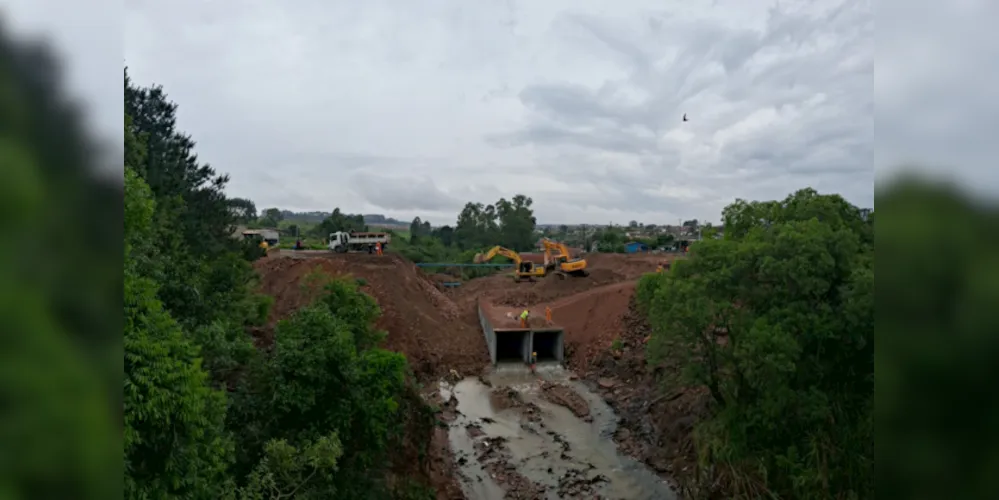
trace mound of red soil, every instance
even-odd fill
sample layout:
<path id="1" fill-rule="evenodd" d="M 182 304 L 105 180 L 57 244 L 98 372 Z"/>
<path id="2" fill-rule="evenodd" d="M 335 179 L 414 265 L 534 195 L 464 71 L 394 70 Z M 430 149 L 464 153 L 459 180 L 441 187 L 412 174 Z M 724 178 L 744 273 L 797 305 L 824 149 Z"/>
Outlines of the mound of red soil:
<path id="1" fill-rule="evenodd" d="M 433 283 L 411 263 L 393 253 L 382 256 L 363 254 L 322 254 L 303 258 L 283 257 L 260 259 L 254 264 L 262 278 L 261 291 L 275 298 L 270 319 L 272 324 L 313 301 L 317 291 L 308 287 L 309 275 L 340 277 L 348 276 L 361 280 L 361 289 L 375 298 L 383 312 L 375 325 L 389 332 L 384 347 L 405 354 L 415 372 L 423 376 L 440 375 L 453 368 L 461 372 L 478 371 L 488 360 L 485 344 L 477 326 L 461 320 L 457 306 L 437 289 Z"/>
<path id="2" fill-rule="evenodd" d="M 564 328 L 566 349 L 571 355 L 572 368 L 584 369 L 594 358 L 610 349 L 612 342 L 625 334 L 623 319 L 628 312 L 630 302 L 635 290 L 635 282 L 624 282 L 600 287 L 562 299 L 551 304 L 553 323 Z"/>
<path id="3" fill-rule="evenodd" d="M 653 254 L 649 253 L 629 254 L 596 253 L 586 255 L 589 269 L 609 269 L 620 275 L 627 280 L 636 279 L 649 272 L 655 272 L 658 263 L 677 259 L 677 254 Z"/>

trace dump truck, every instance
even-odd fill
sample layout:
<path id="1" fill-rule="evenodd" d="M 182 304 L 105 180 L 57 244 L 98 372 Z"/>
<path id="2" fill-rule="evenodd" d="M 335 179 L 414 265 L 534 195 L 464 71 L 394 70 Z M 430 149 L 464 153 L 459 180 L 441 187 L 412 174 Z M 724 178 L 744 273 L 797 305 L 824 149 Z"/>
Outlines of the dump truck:
<path id="1" fill-rule="evenodd" d="M 376 249 L 376 245 L 380 243 L 384 251 L 391 240 L 391 235 L 383 232 L 334 232 L 329 235 L 328 248 L 335 253 L 360 252 L 374 253 Z"/>
<path id="2" fill-rule="evenodd" d="M 526 261 L 515 251 L 496 245 L 484 254 L 476 254 L 473 260 L 476 263 L 482 263 L 487 262 L 496 256 L 501 255 L 508 258 L 513 261 L 515 265 L 514 278 L 516 282 L 520 282 L 524 280 L 532 281 L 536 278 L 541 278 L 545 276 L 545 268 L 542 266 L 537 266 L 532 262 Z"/>
<path id="3" fill-rule="evenodd" d="M 552 272 L 561 277 L 567 275 L 577 277 L 584 277 L 589 275 L 587 268 L 587 263 L 585 259 L 571 257 L 568 248 L 565 244 L 543 238 L 542 242 L 545 254 L 545 266 L 546 272 Z"/>

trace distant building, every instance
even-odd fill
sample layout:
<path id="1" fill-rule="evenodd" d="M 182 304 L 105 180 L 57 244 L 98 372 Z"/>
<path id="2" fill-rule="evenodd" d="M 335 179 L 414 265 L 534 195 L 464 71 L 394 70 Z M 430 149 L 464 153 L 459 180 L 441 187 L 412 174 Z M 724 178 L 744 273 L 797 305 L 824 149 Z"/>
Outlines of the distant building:
<path id="1" fill-rule="evenodd" d="M 648 252 L 649 248 L 647 244 L 640 242 L 636 242 L 632 241 L 625 244 L 625 249 L 626 253 Z"/>

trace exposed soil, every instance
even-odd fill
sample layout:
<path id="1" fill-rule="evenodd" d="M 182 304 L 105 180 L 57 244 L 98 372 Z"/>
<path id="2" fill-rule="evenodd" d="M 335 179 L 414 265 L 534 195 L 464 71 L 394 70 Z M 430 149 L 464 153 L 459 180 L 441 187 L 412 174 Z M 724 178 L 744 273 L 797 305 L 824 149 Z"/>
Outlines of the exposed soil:
<path id="1" fill-rule="evenodd" d="M 490 401 L 494 409 L 498 411 L 514 407 L 521 406 L 523 402 L 520 397 L 518 392 L 508 387 L 503 387 L 491 390 Z"/>
<path id="2" fill-rule="evenodd" d="M 255 266 L 262 277 L 261 290 L 275 298 L 270 317 L 271 325 L 314 300 L 319 292 L 317 288 L 309 286 L 310 276 L 350 277 L 361 280 L 361 289 L 375 298 L 383 312 L 375 326 L 389 332 L 384 347 L 405 354 L 416 374 L 422 377 L 440 376 L 455 368 L 462 373 L 477 370 L 488 361 L 487 351 L 477 326 L 461 320 L 458 307 L 412 264 L 392 253 L 381 256 L 365 254 L 325 254 L 303 258 L 291 256 L 272 256 L 256 261 Z"/>
<path id="3" fill-rule="evenodd" d="M 636 308 L 632 299 L 622 320 L 621 349 L 616 352 L 606 349 L 597 352 L 583 372 L 587 382 L 614 410 L 620 419 L 615 439 L 622 451 L 648 465 L 675 484 L 681 494 L 687 493 L 697 478 L 697 460 L 693 437 L 693 428 L 708 412 L 711 397 L 705 388 L 697 387 L 664 388 L 658 377 L 666 370 L 677 370 L 676 366 L 668 365 L 651 370 L 645 360 L 644 341 L 652 330 Z M 574 358 L 569 360 L 570 366 L 580 360 Z"/>
<path id="4" fill-rule="evenodd" d="M 628 306 L 634 294 L 636 281 L 629 281 L 600 287 L 551 303 L 552 317 L 553 323 L 557 324 L 565 329 L 565 343 L 568 362 L 574 370 L 584 370 L 593 359 L 610 348 L 615 339 L 624 336 L 626 328 L 623 320 L 628 311 Z"/>
<path id="5" fill-rule="evenodd" d="M 643 341 L 650 330 L 631 305 L 636 279 L 672 256 L 652 255 L 587 254 L 589 277 L 548 277 L 531 282 L 515 283 L 507 273 L 465 281 L 461 287 L 440 290 L 439 282 L 455 279 L 445 274 L 428 276 L 399 255 L 335 254 L 324 252 L 276 252 L 254 263 L 262 278 L 261 291 L 275 298 L 268 325 L 254 332 L 262 346 L 270 344 L 276 322 L 314 301 L 320 290 L 309 284 L 311 277 L 332 276 L 358 280 L 362 290 L 374 297 L 383 311 L 375 326 L 389 332 L 383 347 L 405 354 L 418 377 L 425 381 L 446 377 L 452 380 L 482 372 L 489 362 L 476 307 L 480 302 L 496 327 L 519 328 L 519 312 L 529 308 L 532 327 L 546 326 L 545 308 L 551 308 L 553 324 L 565 330 L 566 365 L 578 373 L 622 418 L 615 438 L 622 451 L 683 483 L 694 474 L 694 453 L 691 430 L 709 401 L 702 390 L 682 390 L 662 396 L 655 383 L 656 375 L 646 369 Z M 431 432 L 413 430 L 414 444 L 401 451 L 400 472 L 420 470 L 419 475 L 436 488 L 440 499 L 462 499 L 458 462 L 477 459 L 473 456 L 454 457 L 446 428 L 435 426 Z M 504 459 L 503 443 L 496 443 L 485 453 L 500 454 L 482 464 L 510 498 L 540 498 L 539 486 L 517 473 Z M 558 479 L 558 495 L 562 498 L 592 498 L 602 479 L 593 470 L 563 471 Z M 518 408 L 526 425 L 544 430 L 540 408 L 533 403 L 526 403 L 510 388 L 497 388 L 488 396 L 495 409 Z M 591 407 L 567 385 L 551 384 L 542 387 L 541 398 L 569 409 L 578 419 L 590 418 Z M 457 418 L 454 399 L 433 402 L 441 408 L 435 418 L 447 423 Z M 470 437 L 480 441 L 482 429 L 465 428 Z M 611 345 L 618 338 L 621 349 L 611 352 Z M 417 442 L 430 444 L 418 454 Z"/>
<path id="6" fill-rule="evenodd" d="M 550 402 L 566 407 L 576 416 L 584 419 L 590 415 L 589 407 L 585 400 L 566 385 L 547 382 L 542 384 L 541 389 L 543 397 Z"/>

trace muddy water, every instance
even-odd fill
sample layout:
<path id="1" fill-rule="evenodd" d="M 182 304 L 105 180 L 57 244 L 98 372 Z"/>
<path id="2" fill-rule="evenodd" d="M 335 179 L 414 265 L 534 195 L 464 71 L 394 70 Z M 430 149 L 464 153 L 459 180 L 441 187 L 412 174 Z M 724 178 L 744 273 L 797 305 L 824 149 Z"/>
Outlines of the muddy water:
<path id="1" fill-rule="evenodd" d="M 582 384 L 571 380 L 568 372 L 557 366 L 539 366 L 537 375 L 532 375 L 520 364 L 496 369 L 482 379 L 467 378 L 452 386 L 442 383 L 441 394 L 447 401 L 453 394 L 457 401 L 457 418 L 450 423 L 449 440 L 462 475 L 462 486 L 468 499 L 503 499 L 506 492 L 518 488 L 511 485 L 505 473 L 515 472 L 544 489 L 544 493 L 519 497 L 538 498 L 676 499 L 675 495 L 666 483 L 645 466 L 619 453 L 613 440 L 617 418 L 605 402 Z M 579 418 L 566 408 L 544 400 L 539 388 L 544 380 L 568 385 L 587 402 L 590 408 L 590 417 Z M 497 388 L 512 388 L 519 400 L 513 408 L 495 409 L 489 395 Z M 497 469 L 503 471 L 498 478 L 495 474 Z"/>

